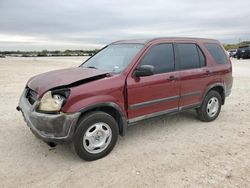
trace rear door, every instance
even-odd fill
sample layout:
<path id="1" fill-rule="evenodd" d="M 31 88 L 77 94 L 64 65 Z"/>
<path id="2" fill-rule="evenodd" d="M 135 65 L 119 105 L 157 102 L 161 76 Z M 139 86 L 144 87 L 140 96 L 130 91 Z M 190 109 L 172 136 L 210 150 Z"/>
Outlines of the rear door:
<path id="1" fill-rule="evenodd" d="M 204 55 L 204 54 L 196 43 L 184 43 L 178 42 L 175 46 L 176 51 L 177 55 L 178 67 L 181 85 L 180 86 L 180 95 L 179 108 L 180 110 L 198 105 L 201 103 L 202 99 L 203 92 L 205 89 L 208 81 L 209 71 L 206 67 L 206 59 Z"/>
<path id="2" fill-rule="evenodd" d="M 180 90 L 180 84 L 178 80 L 178 74 L 175 70 L 175 58 L 173 44 L 171 43 L 166 43 L 162 44 L 156 44 L 152 46 L 148 49 L 146 53 L 139 61 L 138 67 L 141 65 L 153 65 L 155 69 L 154 75 L 143 77 L 137 78 L 131 74 L 127 79 L 128 113 L 128 117 L 131 122 L 156 115 L 159 115 L 159 113 L 168 112 L 178 111 L 179 94 Z"/>

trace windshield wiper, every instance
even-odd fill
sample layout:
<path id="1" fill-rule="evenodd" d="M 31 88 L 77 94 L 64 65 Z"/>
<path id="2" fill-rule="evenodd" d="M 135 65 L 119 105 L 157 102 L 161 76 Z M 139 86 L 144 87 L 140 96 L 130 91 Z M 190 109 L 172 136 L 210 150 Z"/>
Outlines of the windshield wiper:
<path id="1" fill-rule="evenodd" d="M 89 68 L 96 69 L 98 68 L 94 66 L 88 66 L 85 68 Z"/>

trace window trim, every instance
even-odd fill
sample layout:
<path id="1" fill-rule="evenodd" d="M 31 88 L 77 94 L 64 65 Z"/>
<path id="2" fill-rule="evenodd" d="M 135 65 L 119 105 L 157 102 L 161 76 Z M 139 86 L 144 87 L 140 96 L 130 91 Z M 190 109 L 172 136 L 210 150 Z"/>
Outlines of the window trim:
<path id="1" fill-rule="evenodd" d="M 177 62 L 176 60 L 177 70 L 180 71 L 184 71 L 188 70 L 199 69 L 207 66 L 207 59 L 205 54 L 199 45 L 195 42 L 176 42 L 175 45 L 174 44 L 176 51 L 175 49 L 176 53 L 176 58 Z M 179 45 L 181 44 L 191 44 L 196 46 L 196 50 L 198 55 L 199 61 L 199 67 L 187 69 L 181 69 L 180 54 L 180 52 L 178 48 L 178 44 Z M 205 63 L 205 65 L 203 66 L 201 66 L 201 61 L 200 56 L 198 50 L 198 49 L 200 50 L 204 57 Z"/>
<path id="2" fill-rule="evenodd" d="M 207 65 L 207 59 L 205 54 L 202 49 L 201 49 L 199 45 L 196 44 L 197 49 L 198 53 L 199 59 L 200 68 L 206 67 Z M 200 50 L 203 55 L 205 63 L 204 66 L 201 66 L 201 61 L 200 54 L 198 50 Z"/>
<path id="3" fill-rule="evenodd" d="M 172 46 L 173 51 L 174 63 L 174 70 L 172 71 L 165 72 L 159 73 L 155 73 L 151 76 L 157 75 L 169 73 L 178 71 L 176 61 L 177 61 L 176 56 L 175 45 L 174 47 L 175 43 L 173 42 L 158 42 L 160 43 L 153 44 L 148 47 L 145 51 L 145 52 L 140 58 L 139 62 L 138 62 L 136 67 L 133 71 L 133 73 L 135 69 L 140 66 L 142 61 L 143 61 L 144 58 L 149 52 L 153 47 L 158 46 L 164 44 L 171 44 Z"/>

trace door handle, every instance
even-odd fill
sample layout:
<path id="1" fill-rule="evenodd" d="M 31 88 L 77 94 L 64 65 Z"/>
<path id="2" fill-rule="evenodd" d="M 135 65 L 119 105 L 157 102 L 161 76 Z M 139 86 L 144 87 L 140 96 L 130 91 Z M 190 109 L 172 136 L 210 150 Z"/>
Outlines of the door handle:
<path id="1" fill-rule="evenodd" d="M 169 76 L 171 77 L 167 78 L 167 80 L 172 81 L 177 80 L 177 77 L 173 76 Z"/>
<path id="2" fill-rule="evenodd" d="M 207 77 L 208 76 L 211 74 L 211 71 L 208 70 L 207 69 L 205 73 Z"/>

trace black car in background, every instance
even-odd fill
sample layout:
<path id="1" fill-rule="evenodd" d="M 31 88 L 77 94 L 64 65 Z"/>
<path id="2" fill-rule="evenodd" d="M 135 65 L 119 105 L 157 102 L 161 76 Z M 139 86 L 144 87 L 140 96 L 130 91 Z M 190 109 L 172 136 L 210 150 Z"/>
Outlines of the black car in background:
<path id="1" fill-rule="evenodd" d="M 237 58 L 237 59 L 244 58 L 242 59 L 249 58 L 250 58 L 250 44 L 246 44 L 248 45 L 243 45 L 238 48 L 237 51 L 237 56 L 236 54 Z"/>

